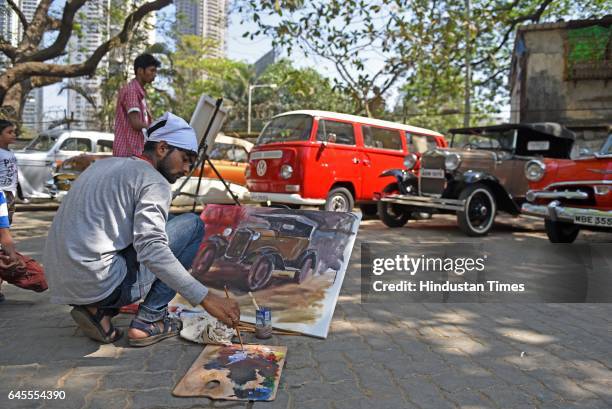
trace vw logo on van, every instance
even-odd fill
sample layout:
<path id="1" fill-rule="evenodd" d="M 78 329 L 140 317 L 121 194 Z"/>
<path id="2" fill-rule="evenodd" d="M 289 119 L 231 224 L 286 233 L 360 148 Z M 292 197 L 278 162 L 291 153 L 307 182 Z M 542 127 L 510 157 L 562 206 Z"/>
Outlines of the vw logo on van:
<path id="1" fill-rule="evenodd" d="M 262 160 L 258 161 L 256 168 L 257 175 L 260 176 L 260 177 L 265 175 L 267 169 L 267 165 L 265 160 Z"/>

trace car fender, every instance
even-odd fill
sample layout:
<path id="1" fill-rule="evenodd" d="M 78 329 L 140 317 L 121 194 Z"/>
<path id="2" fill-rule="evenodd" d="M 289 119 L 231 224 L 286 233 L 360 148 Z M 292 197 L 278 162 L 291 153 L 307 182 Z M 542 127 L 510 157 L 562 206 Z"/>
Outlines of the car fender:
<path id="1" fill-rule="evenodd" d="M 306 249 L 298 258 L 295 263 L 296 267 L 298 267 L 302 265 L 302 264 L 307 258 L 312 257 L 313 259 L 313 268 L 316 268 L 318 260 L 317 253 L 315 249 Z"/>
<path id="2" fill-rule="evenodd" d="M 268 255 L 272 257 L 274 265 L 273 269 L 285 269 L 285 263 L 282 257 L 277 249 L 273 247 L 261 247 L 254 252 L 249 254 L 246 259 L 249 264 L 252 264 L 256 258 L 262 255 Z"/>
<path id="3" fill-rule="evenodd" d="M 401 169 L 387 169 L 380 174 L 379 177 L 386 177 L 391 176 L 395 177 L 398 181 L 399 182 L 403 180 L 404 175 L 405 171 Z"/>
<path id="4" fill-rule="evenodd" d="M 492 191 L 495 196 L 499 209 L 514 215 L 520 214 L 520 207 L 514 200 L 512 196 L 500 182 L 498 178 L 488 173 L 480 171 L 466 171 L 462 176 L 459 184 L 457 187 L 457 194 L 468 186 L 477 183 L 482 183 L 488 186 Z"/>

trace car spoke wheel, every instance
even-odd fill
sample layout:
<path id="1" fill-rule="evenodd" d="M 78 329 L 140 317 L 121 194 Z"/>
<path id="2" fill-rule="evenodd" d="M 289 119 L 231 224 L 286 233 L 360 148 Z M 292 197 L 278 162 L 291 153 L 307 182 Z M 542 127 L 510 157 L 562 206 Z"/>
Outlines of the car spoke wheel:
<path id="1" fill-rule="evenodd" d="M 209 243 L 201 253 L 197 256 L 192 265 L 192 272 L 195 277 L 199 276 L 203 277 L 209 271 L 217 257 L 217 245 L 213 243 Z"/>
<path id="2" fill-rule="evenodd" d="M 354 200 L 352 195 L 350 191 L 345 188 L 339 187 L 331 190 L 328 195 L 324 206 L 324 210 L 328 211 L 341 212 L 349 212 L 353 210 L 354 204 Z"/>
<path id="3" fill-rule="evenodd" d="M 387 226 L 394 228 L 404 226 L 410 218 L 410 211 L 406 206 L 382 201 L 378 201 L 377 207 L 379 219 Z M 396 183 L 392 183 L 383 189 L 383 195 L 397 194 L 399 193 L 399 189 Z"/>
<path id="4" fill-rule="evenodd" d="M 487 234 L 493 225 L 496 212 L 496 203 L 493 194 L 489 188 L 482 184 L 477 184 L 469 187 L 460 193 L 460 200 L 465 200 L 465 210 L 457 212 L 458 223 L 461 230 L 469 236 L 482 236 Z"/>
<path id="5" fill-rule="evenodd" d="M 579 227 L 571 223 L 560 222 L 547 219 L 545 221 L 545 227 L 547 235 L 551 243 L 570 243 L 574 242 L 578 235 L 579 231 Z"/>
<path id="6" fill-rule="evenodd" d="M 300 270 L 296 272 L 294 281 L 298 284 L 302 283 L 312 276 L 314 272 L 314 263 L 312 257 L 307 257 L 302 263 Z"/>
<path id="7" fill-rule="evenodd" d="M 265 287 L 270 281 L 272 276 L 273 264 L 272 258 L 266 255 L 260 255 L 255 261 L 250 268 L 247 278 L 247 286 L 250 291 L 255 291 Z"/>

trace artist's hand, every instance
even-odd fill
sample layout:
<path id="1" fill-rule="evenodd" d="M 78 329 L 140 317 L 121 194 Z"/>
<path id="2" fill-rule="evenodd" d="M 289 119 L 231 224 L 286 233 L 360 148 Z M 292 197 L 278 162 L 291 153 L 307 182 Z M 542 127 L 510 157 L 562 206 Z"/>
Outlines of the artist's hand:
<path id="1" fill-rule="evenodd" d="M 237 301 L 233 299 L 220 297 L 209 292 L 202 302 L 201 305 L 205 310 L 228 326 L 231 327 L 239 323 L 240 317 L 240 309 Z"/>

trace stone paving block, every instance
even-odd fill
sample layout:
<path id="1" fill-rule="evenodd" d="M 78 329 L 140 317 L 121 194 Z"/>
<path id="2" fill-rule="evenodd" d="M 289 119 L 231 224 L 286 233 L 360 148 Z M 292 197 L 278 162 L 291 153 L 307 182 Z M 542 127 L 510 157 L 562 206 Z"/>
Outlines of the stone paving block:
<path id="1" fill-rule="evenodd" d="M 554 391 L 568 400 L 597 399 L 598 397 L 592 392 L 580 387 L 577 383 L 570 379 L 559 374 L 544 370 L 535 370 L 529 372 L 530 376 L 535 377 L 549 389 Z"/>
<path id="2" fill-rule="evenodd" d="M 318 370 L 322 377 L 324 381 L 332 382 L 336 381 L 349 380 L 354 380 L 355 376 L 353 372 L 350 369 L 348 363 L 338 362 L 332 362 L 322 361 L 318 363 Z"/>
<path id="3" fill-rule="evenodd" d="M 213 401 L 207 398 L 203 397 L 183 398 L 173 397 L 171 393 L 171 389 L 165 388 L 157 388 L 155 389 L 138 391 L 131 394 L 131 400 L 129 408 L 134 409 L 160 409 L 179 408 L 183 409 L 194 408 L 209 408 L 213 407 Z M 240 404 L 245 404 L 244 402 L 240 402 Z"/>
<path id="4" fill-rule="evenodd" d="M 134 391 L 167 387 L 174 387 L 174 371 L 167 371 L 154 373 L 138 371 L 130 371 L 132 372 L 112 373 L 103 377 L 100 386 L 101 390 L 117 389 L 122 390 Z"/>
<path id="5" fill-rule="evenodd" d="M 281 384 L 286 385 L 289 389 L 295 386 L 299 386 L 310 383 L 317 383 L 322 382 L 322 378 L 316 368 L 310 367 L 311 368 L 289 369 L 284 369 L 281 375 Z"/>
<path id="6" fill-rule="evenodd" d="M 337 401 L 333 402 L 333 409 L 372 409 L 377 408 L 400 409 L 413 409 L 418 407 L 398 396 L 393 397 L 389 397 L 381 399 L 356 399 Z"/>
<path id="7" fill-rule="evenodd" d="M 481 393 L 487 397 L 490 401 L 495 403 L 499 407 L 513 407 L 511 408 L 534 407 L 539 403 L 536 397 L 530 395 L 516 387 L 507 387 L 503 386 L 501 387 L 495 387 L 485 390 L 481 390 Z"/>
<path id="8" fill-rule="evenodd" d="M 447 398 L 451 401 L 455 403 L 459 407 L 465 409 L 487 409 L 492 407 L 492 402 L 484 395 L 480 392 L 475 390 L 467 390 L 450 394 L 446 394 Z M 523 407 L 513 405 L 508 402 L 504 405 L 500 407 Z"/>
<path id="9" fill-rule="evenodd" d="M 122 409 L 127 407 L 129 402 L 129 395 L 127 391 L 110 390 L 105 391 L 96 391 L 87 395 L 87 402 L 84 409 L 102 409 L 109 408 Z"/>
<path id="10" fill-rule="evenodd" d="M 65 400 L 54 400 L 48 401 L 45 405 L 46 407 L 55 408 L 80 408 L 84 406 L 86 402 L 86 397 L 89 392 L 97 389 L 98 388 L 101 375 L 95 374 L 86 374 L 88 375 L 72 376 L 67 376 L 63 382 L 58 385 L 56 389 L 65 392 Z"/>
<path id="11" fill-rule="evenodd" d="M 404 391 L 408 400 L 422 408 L 450 409 L 451 408 L 455 409 L 455 405 L 451 401 L 447 399 L 442 390 L 431 381 L 425 377 L 418 376 L 414 376 L 409 378 L 404 378 L 398 381 L 401 387 Z"/>

